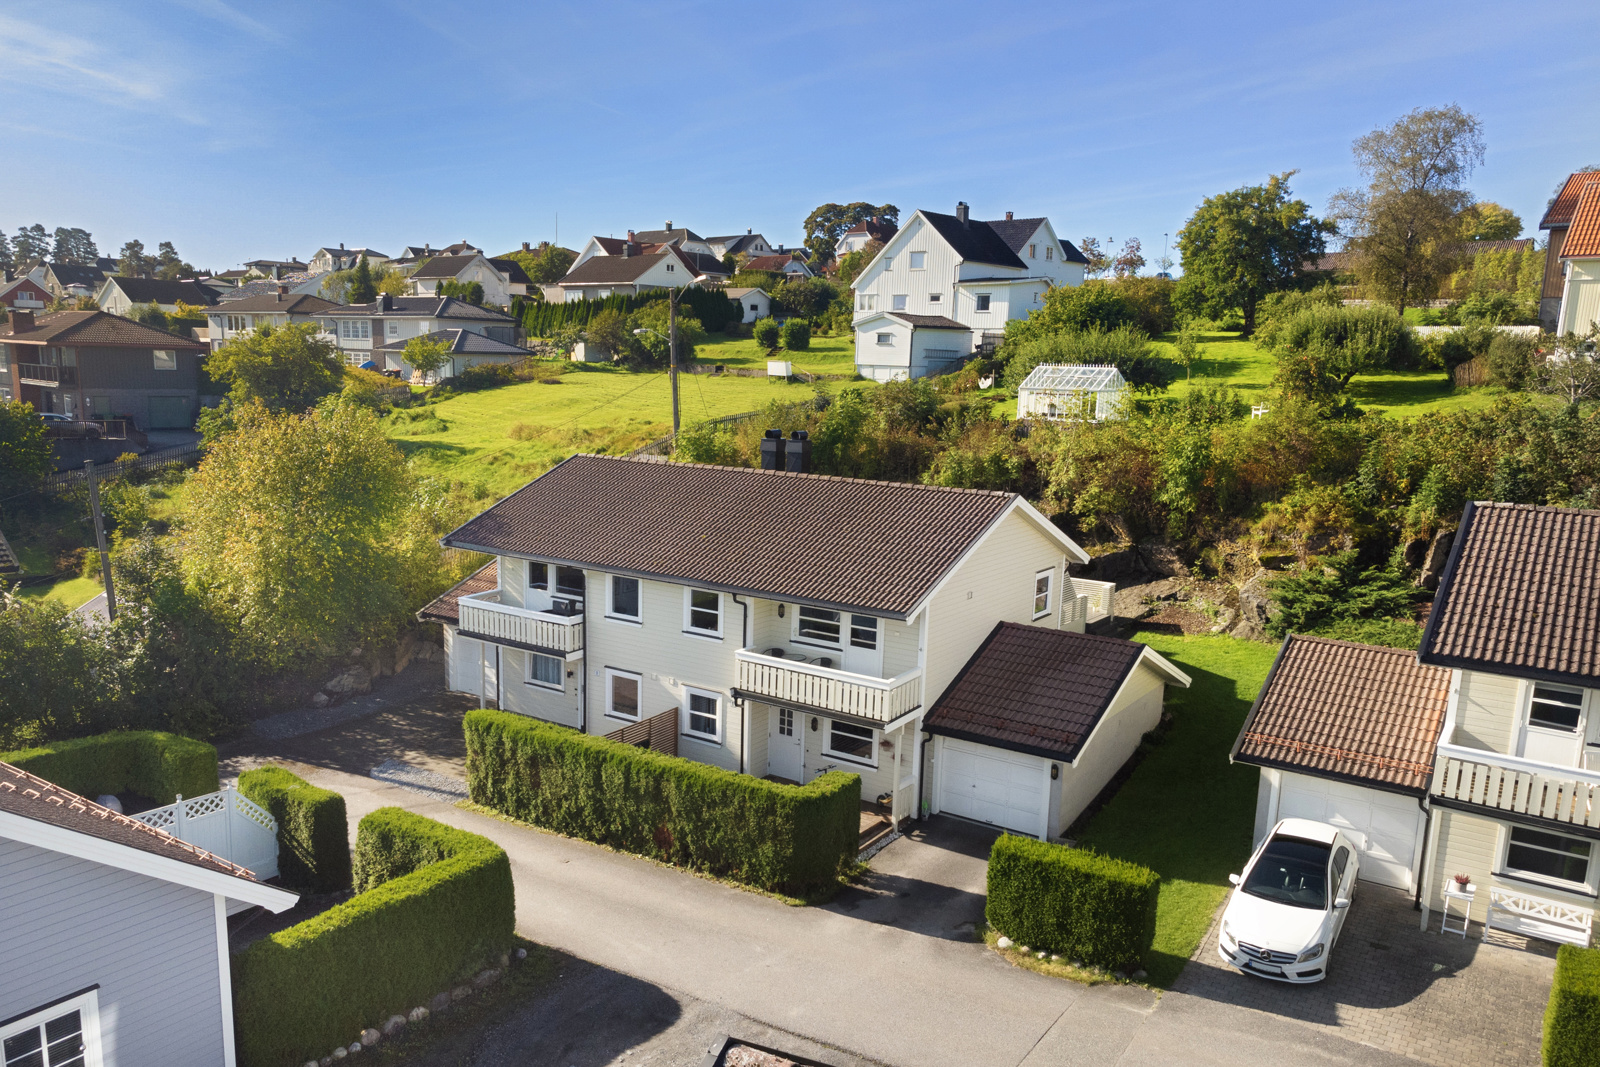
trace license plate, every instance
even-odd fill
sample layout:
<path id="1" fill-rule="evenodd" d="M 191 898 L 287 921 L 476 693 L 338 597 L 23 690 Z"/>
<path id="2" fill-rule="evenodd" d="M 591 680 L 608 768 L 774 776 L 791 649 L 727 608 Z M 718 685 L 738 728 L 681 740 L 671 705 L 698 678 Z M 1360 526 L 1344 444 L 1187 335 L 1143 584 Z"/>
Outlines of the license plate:
<path id="1" fill-rule="evenodd" d="M 1283 977 L 1284 973 L 1283 968 L 1256 963 L 1252 961 L 1247 961 L 1242 965 L 1246 969 L 1256 971 L 1263 974 Z"/>

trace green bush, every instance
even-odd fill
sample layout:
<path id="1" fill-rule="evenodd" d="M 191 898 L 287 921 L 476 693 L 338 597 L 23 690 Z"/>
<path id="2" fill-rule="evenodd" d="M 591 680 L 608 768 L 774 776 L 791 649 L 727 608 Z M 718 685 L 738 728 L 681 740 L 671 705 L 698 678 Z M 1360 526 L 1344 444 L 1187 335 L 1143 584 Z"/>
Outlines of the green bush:
<path id="1" fill-rule="evenodd" d="M 59 742 L 0 755 L 1 760 L 89 799 L 105 794 L 136 793 L 163 805 L 173 803 L 179 795 L 190 798 L 219 791 L 216 749 L 204 742 L 160 731 L 123 731 Z"/>
<path id="2" fill-rule="evenodd" d="M 770 318 L 765 318 L 757 321 L 752 327 L 752 335 L 755 340 L 762 348 L 771 349 L 778 347 L 781 339 L 781 329 L 778 323 Z"/>
<path id="3" fill-rule="evenodd" d="M 238 787 L 241 793 L 268 811 L 278 822 L 279 864 L 280 877 L 288 885 L 316 892 L 329 892 L 351 888 L 352 876 L 345 800 L 339 793 L 313 786 L 282 767 L 264 766 L 240 775 Z"/>
<path id="4" fill-rule="evenodd" d="M 856 857 L 859 827 L 860 780 L 857 775 L 831 771 L 805 786 L 789 786 L 577 732 L 510 713 L 474 709 L 465 718 L 471 800 L 510 816 L 562 833 L 771 890 L 801 895 L 831 887 Z"/>
<path id="5" fill-rule="evenodd" d="M 510 948 L 514 930 L 514 890 L 508 856 L 490 840 L 396 808 L 383 808 L 363 818 L 357 829 L 356 866 L 363 891 L 348 901 L 299 924 L 262 939 L 235 956 L 232 963 L 236 1037 L 241 1067 L 272 1067 L 317 1059 L 392 1014 L 402 1013 L 467 980 Z"/>
<path id="6" fill-rule="evenodd" d="M 1552 988 L 1545 1015 L 1542 1052 L 1544 1067 L 1589 1067 L 1600 1062 L 1600 948 L 1582 948 L 1563 944 L 1559 949 Z"/>
<path id="7" fill-rule="evenodd" d="M 786 350 L 795 351 L 805 350 L 809 348 L 811 337 L 811 329 L 809 323 L 801 319 L 789 319 L 781 326 L 781 344 Z"/>
<path id="8" fill-rule="evenodd" d="M 988 863 L 986 919 L 992 928 L 1021 944 L 1107 968 L 1130 969 L 1137 967 L 1153 944 L 1159 879 L 1155 872 L 1136 864 L 1056 844 L 1005 834 L 995 841 Z"/>
<path id="9" fill-rule="evenodd" d="M 1497 331 L 1488 347 L 1487 358 L 1490 381 L 1511 391 L 1520 391 L 1526 388 L 1533 373 L 1537 357 L 1537 345 L 1534 338 Z"/>

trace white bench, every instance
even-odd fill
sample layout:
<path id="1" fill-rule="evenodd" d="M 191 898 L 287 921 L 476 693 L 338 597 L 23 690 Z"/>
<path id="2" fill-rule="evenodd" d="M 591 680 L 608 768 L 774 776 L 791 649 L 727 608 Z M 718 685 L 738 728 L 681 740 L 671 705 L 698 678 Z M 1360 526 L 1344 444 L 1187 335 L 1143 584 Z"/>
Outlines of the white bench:
<path id="1" fill-rule="evenodd" d="M 1483 936 L 1486 942 L 1491 929 L 1497 929 L 1523 936 L 1586 947 L 1591 943 L 1593 910 L 1496 887 L 1491 889 Z"/>

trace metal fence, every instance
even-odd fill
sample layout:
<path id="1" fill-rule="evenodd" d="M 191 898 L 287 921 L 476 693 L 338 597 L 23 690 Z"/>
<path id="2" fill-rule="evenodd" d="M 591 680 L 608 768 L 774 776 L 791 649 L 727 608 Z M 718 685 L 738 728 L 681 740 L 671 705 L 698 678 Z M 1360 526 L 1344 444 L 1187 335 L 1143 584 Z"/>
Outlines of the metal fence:
<path id="1" fill-rule="evenodd" d="M 184 465 L 198 457 L 203 449 L 197 441 L 148 453 L 130 460 L 121 460 L 95 466 L 96 479 L 107 479 L 140 470 Z M 78 468 L 56 473 L 46 480 L 44 488 L 47 493 L 59 494 L 86 482 L 87 475 L 85 469 Z"/>

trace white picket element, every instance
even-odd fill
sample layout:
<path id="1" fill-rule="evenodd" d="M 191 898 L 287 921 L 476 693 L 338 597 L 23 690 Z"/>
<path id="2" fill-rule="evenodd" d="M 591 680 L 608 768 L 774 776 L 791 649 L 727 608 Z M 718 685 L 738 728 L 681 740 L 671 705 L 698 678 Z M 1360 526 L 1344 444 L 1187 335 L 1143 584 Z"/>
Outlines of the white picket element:
<path id="1" fill-rule="evenodd" d="M 1066 592 L 1069 597 L 1079 597 L 1086 598 L 1086 620 L 1091 623 L 1111 616 L 1114 611 L 1114 597 L 1117 585 L 1113 582 L 1097 581 L 1078 577 L 1067 577 L 1066 582 Z"/>
<path id="2" fill-rule="evenodd" d="M 583 648 L 582 615 L 565 615 L 529 610 L 500 602 L 500 594 L 496 589 L 459 598 L 459 629 L 464 634 L 491 642 L 508 641 L 519 645 L 563 653 L 577 652 Z"/>
<path id="3" fill-rule="evenodd" d="M 755 649 L 736 650 L 739 689 L 745 694 L 763 700 L 837 712 L 886 724 L 921 705 L 921 668 L 914 668 L 893 678 L 883 679 L 810 664 L 775 658 Z"/>
<path id="4" fill-rule="evenodd" d="M 1593 829 L 1600 829 L 1600 774 L 1579 768 L 1563 767 L 1493 752 L 1442 743 L 1437 746 L 1433 794 L 1445 798 Z"/>
<path id="5" fill-rule="evenodd" d="M 1500 929 L 1520 935 L 1588 948 L 1591 939 L 1593 914 L 1591 909 L 1493 886 L 1490 891 L 1490 902 L 1483 937 L 1486 942 L 1491 929 Z"/>
<path id="6" fill-rule="evenodd" d="M 179 796 L 174 804 L 135 814 L 133 818 L 251 871 L 259 879 L 264 880 L 278 875 L 277 823 L 271 814 L 232 787 L 226 787 L 218 792 L 188 799 Z"/>

